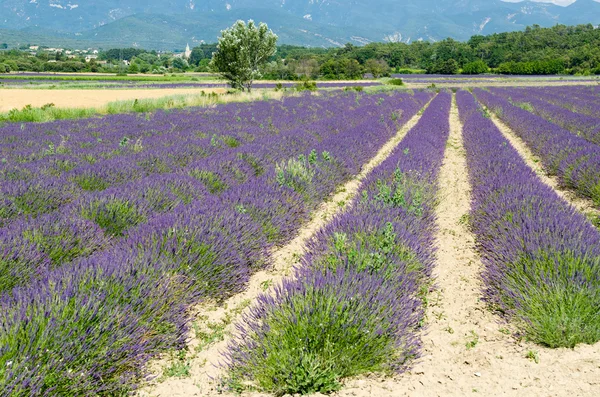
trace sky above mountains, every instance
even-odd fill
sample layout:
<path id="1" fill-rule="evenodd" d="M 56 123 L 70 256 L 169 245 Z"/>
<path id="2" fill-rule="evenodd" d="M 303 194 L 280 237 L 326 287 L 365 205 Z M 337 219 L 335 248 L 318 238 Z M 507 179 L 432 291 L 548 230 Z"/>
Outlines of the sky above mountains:
<path id="1" fill-rule="evenodd" d="M 474 35 L 483 35 L 524 29 L 528 26 L 537 25 L 547 27 L 559 24 L 572 25 L 592 23 L 597 26 L 600 22 L 600 0 L 537 0 L 533 3 L 520 0 L 143 0 L 0 0 L 0 34 L 2 41 L 18 44 L 26 42 L 61 44 L 66 40 L 84 41 L 100 47 L 127 46 L 161 49 L 183 48 L 188 43 L 194 45 L 204 42 L 214 42 L 222 30 L 238 19 L 264 21 L 279 35 L 281 43 L 315 46 L 343 46 L 346 42 L 361 45 L 374 41 L 400 41 L 408 43 L 420 40 L 435 41 L 450 37 L 460 40 L 467 40 Z"/>
<path id="2" fill-rule="evenodd" d="M 562 6 L 566 6 L 571 4 L 575 2 L 577 0 L 532 0 L 530 1 L 546 3 L 551 3 Z M 501 1 L 516 3 L 524 1 L 525 0 L 503 0 Z M 598 0 L 594 0 L 597 1 L 598 3 Z"/>

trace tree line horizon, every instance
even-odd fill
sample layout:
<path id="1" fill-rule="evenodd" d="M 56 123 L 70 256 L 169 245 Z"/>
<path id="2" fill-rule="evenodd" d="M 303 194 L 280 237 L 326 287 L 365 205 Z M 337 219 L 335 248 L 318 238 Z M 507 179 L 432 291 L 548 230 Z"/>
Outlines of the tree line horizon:
<path id="1" fill-rule="evenodd" d="M 302 79 L 362 79 L 366 73 L 378 77 L 387 76 L 392 73 L 465 74 L 478 74 L 487 73 L 533 75 L 564 74 L 581 75 L 600 74 L 600 29 L 588 24 L 575 26 L 557 25 L 546 29 L 534 24 L 522 31 L 477 35 L 463 42 L 448 38 L 437 42 L 417 41 L 410 43 L 383 43 L 379 42 L 358 46 L 349 43 L 342 47 L 316 48 L 284 44 L 277 45 L 277 50 L 261 68 L 261 79 L 295 80 Z M 57 58 L 48 63 L 47 55 L 39 54 L 33 57 L 17 50 L 0 51 L 0 73 L 14 71 L 112 71 L 123 59 L 131 63 L 124 72 L 133 73 L 162 73 L 188 71 L 209 72 L 212 55 L 217 49 L 217 42 L 193 47 L 191 55 L 186 61 L 168 54 L 159 54 L 155 51 L 136 48 L 116 48 L 100 52 L 99 59 L 109 61 L 106 65 L 74 59 Z"/>

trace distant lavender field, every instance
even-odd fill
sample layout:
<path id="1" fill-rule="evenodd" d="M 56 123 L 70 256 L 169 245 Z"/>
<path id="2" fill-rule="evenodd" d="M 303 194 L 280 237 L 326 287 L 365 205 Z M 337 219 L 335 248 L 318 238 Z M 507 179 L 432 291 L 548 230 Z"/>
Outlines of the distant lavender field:
<path id="1" fill-rule="evenodd" d="M 409 83 L 455 83 L 459 84 L 467 82 L 494 82 L 502 80 L 519 81 L 537 81 L 542 82 L 565 81 L 582 82 L 591 81 L 597 81 L 599 77 L 593 76 L 557 76 L 541 75 L 463 75 L 409 74 L 393 74 L 392 78 L 400 78 Z"/>
<path id="2" fill-rule="evenodd" d="M 186 88 L 228 88 L 230 85 L 223 83 L 204 83 L 186 82 L 164 83 L 139 82 L 128 80 L 74 80 L 26 79 L 2 79 L 0 76 L 0 84 L 8 87 L 37 86 L 45 86 L 49 85 L 62 86 L 66 88 L 76 88 L 77 85 L 84 85 L 89 88 L 116 89 L 163 89 Z M 371 82 L 317 82 L 317 88 L 337 88 L 363 86 L 362 87 L 383 85 L 377 81 Z M 252 87 L 256 89 L 271 89 L 276 88 L 278 83 L 270 82 L 257 82 Z M 298 83 L 292 82 L 282 82 L 281 85 L 286 88 L 292 88 Z"/>

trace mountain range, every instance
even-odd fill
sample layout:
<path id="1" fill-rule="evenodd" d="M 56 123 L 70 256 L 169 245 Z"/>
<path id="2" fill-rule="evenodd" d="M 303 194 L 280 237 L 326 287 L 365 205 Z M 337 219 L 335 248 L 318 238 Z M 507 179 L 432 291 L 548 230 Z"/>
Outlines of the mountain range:
<path id="1" fill-rule="evenodd" d="M 435 41 L 449 37 L 464 41 L 473 35 L 519 30 L 534 24 L 546 27 L 559 23 L 569 25 L 588 23 L 600 24 L 600 3 L 593 0 L 578 0 L 565 7 L 549 3 L 527 1 L 509 2 L 498 0 L 144 0 L 0 0 L 0 42 L 54 45 L 88 45 L 97 47 L 136 46 L 151 49 L 178 49 L 204 42 L 215 42 L 220 31 L 238 19 L 264 21 L 280 36 L 280 43 L 313 46 L 338 46 L 349 42 L 358 45 L 374 41 L 412 42 L 418 40 Z"/>

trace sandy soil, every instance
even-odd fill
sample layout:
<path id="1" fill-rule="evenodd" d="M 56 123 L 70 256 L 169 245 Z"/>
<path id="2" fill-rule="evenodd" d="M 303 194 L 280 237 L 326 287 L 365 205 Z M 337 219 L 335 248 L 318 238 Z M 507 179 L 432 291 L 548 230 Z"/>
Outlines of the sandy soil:
<path id="1" fill-rule="evenodd" d="M 534 170 L 542 182 L 554 189 L 558 195 L 568 202 L 580 211 L 587 214 L 593 214 L 600 217 L 600 211 L 593 204 L 591 200 L 577 195 L 574 191 L 562 186 L 557 176 L 548 176 L 543 169 L 541 159 L 530 150 L 522 139 L 515 134 L 512 130 L 490 111 L 488 111 L 492 120 L 504 136 L 519 153 L 528 166 Z"/>
<path id="2" fill-rule="evenodd" d="M 46 89 L 0 89 L 0 112 L 6 112 L 14 108 L 20 109 L 27 105 L 34 107 L 40 107 L 48 103 L 54 103 L 56 107 L 69 108 L 79 108 L 98 107 L 114 101 L 150 98 L 155 98 L 176 95 L 199 94 L 201 91 L 222 93 L 227 90 L 223 88 L 215 88 L 187 89 L 182 88 L 178 89 L 161 89 L 157 90 L 139 89 L 127 89 L 123 90 L 113 89 L 108 90 L 100 89 L 96 90 L 90 89 L 83 90 L 73 89 L 58 90 Z"/>
<path id="3" fill-rule="evenodd" d="M 470 188 L 457 108 L 454 102 L 450 114 L 451 132 L 440 177 L 439 205 L 437 209 L 438 228 L 437 243 L 438 249 L 437 266 L 434 272 L 436 279 L 436 289 L 431 295 L 427 315 L 427 330 L 423 335 L 423 356 L 409 372 L 393 378 L 382 378 L 374 375 L 348 380 L 343 391 L 334 393 L 333 397 L 460 396 L 476 394 L 487 396 L 579 396 L 583 397 L 600 395 L 600 343 L 593 346 L 580 346 L 574 349 L 548 349 L 514 338 L 509 326 L 487 309 L 481 299 L 481 263 L 475 249 L 473 236 L 462 219 L 470 210 Z M 272 255 L 275 265 L 272 271 L 256 275 L 247 292 L 232 299 L 225 307 L 211 311 L 207 308 L 202 308 L 206 321 L 222 318 L 244 302 L 255 298 L 261 291 L 260 285 L 264 280 L 280 281 L 300 255 L 305 241 L 334 214 L 337 201 L 346 199 L 356 193 L 360 181 L 391 149 L 416 121 L 416 116 L 365 168 L 359 177 L 349 182 L 329 203 L 324 204 L 311 223 L 302 229 L 298 238 Z M 147 387 L 139 394 L 143 396 L 216 396 L 218 392 L 212 379 L 220 373 L 215 366 L 218 362 L 218 352 L 224 348 L 226 341 L 211 345 L 192 359 L 192 376 L 182 379 L 173 378 Z M 531 166 L 538 166 L 521 142 L 507 135 Z M 266 394 L 250 393 L 246 397 L 268 396 Z M 555 187 L 545 176 L 539 175 L 543 180 Z"/>
<path id="4" fill-rule="evenodd" d="M 391 140 L 387 142 L 369 162 L 364 166 L 359 174 L 340 188 L 336 194 L 328 201 L 322 204 L 309 223 L 300 230 L 297 237 L 285 246 L 273 252 L 271 257 L 272 269 L 255 274 L 252 278 L 246 291 L 233 297 L 220 307 L 199 307 L 196 316 L 196 320 L 203 331 L 207 331 L 207 324 L 221 323 L 228 318 L 234 318 L 225 329 L 225 333 L 229 334 L 234 330 L 235 318 L 239 316 L 239 308 L 247 306 L 264 290 L 263 286 L 267 283 L 274 285 L 279 284 L 284 277 L 289 275 L 293 267 L 304 252 L 306 242 L 322 227 L 326 225 L 334 216 L 345 209 L 337 203 L 343 201 L 347 203 L 358 193 L 361 182 L 372 170 L 387 158 L 410 129 L 414 127 L 420 118 L 420 113 L 410 119 Z M 220 352 L 226 348 L 228 337 L 211 345 L 194 355 L 191 361 L 191 376 L 179 379 L 173 378 L 152 384 L 140 391 L 139 396 L 183 397 L 188 396 L 211 396 L 222 395 L 218 392 L 216 380 L 222 374 L 219 366 Z M 194 351 L 198 343 L 197 338 L 191 337 L 189 350 Z M 154 368 L 160 371 L 160 367 L 166 365 L 166 360 L 156 364 Z M 257 396 L 262 395 L 251 393 L 245 396 Z"/>
<path id="5" fill-rule="evenodd" d="M 424 348 L 423 357 L 410 372 L 395 379 L 359 379 L 348 382 L 347 388 L 335 396 L 460 396 L 477 394 L 485 396 L 600 396 L 600 344 L 593 346 L 581 346 L 575 349 L 549 349 L 514 339 L 510 334 L 509 327 L 491 313 L 480 300 L 481 280 L 479 276 L 482 266 L 474 247 L 474 238 L 460 218 L 470 209 L 470 189 L 459 121 L 454 103 L 450 116 L 451 133 L 440 177 L 440 202 L 437 209 L 439 230 L 437 240 L 439 250 L 435 273 L 438 290 L 432 294 L 428 314 L 428 331 L 423 337 Z M 527 358 L 529 352 L 538 359 Z"/>

